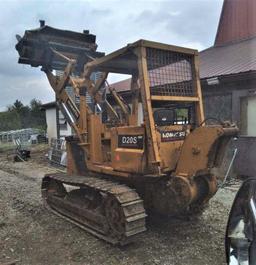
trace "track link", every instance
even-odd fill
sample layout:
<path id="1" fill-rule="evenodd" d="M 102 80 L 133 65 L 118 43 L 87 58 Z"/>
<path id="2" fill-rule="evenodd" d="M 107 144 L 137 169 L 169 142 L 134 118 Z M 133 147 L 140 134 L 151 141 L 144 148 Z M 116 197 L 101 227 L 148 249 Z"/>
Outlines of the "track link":
<path id="1" fill-rule="evenodd" d="M 96 177 L 78 176 L 69 176 L 65 174 L 51 174 L 44 177 L 42 181 L 42 196 L 48 209 L 65 219 L 77 225 L 92 234 L 110 243 L 124 245 L 136 240 L 136 235 L 146 231 L 145 222 L 146 215 L 143 203 L 136 191 L 125 185 L 108 180 Z M 63 184 L 70 186 L 76 190 L 68 192 L 65 188 Z M 90 197 L 90 203 L 86 203 L 84 197 Z"/>

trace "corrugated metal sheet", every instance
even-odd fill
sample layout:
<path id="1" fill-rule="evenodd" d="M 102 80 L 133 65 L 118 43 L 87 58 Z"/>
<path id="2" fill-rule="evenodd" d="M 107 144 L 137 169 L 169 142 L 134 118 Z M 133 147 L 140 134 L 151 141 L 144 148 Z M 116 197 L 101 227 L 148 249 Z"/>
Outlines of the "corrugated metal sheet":
<path id="1" fill-rule="evenodd" d="M 223 6 L 218 28 L 215 41 L 215 46 L 220 45 L 226 44 L 231 42 L 235 42 L 243 39 L 247 39 L 256 36 L 256 0 L 225 0 Z"/>
<path id="2" fill-rule="evenodd" d="M 176 62 L 166 66 L 161 67 L 151 70 L 148 71 L 149 78 L 150 80 L 150 84 L 152 87 L 167 84 L 171 84 L 179 82 L 190 81 L 192 77 L 191 72 L 191 67 L 190 65 L 187 61 L 183 60 L 182 61 Z M 113 87 L 119 92 L 130 90 L 131 82 L 131 78 L 127 79 L 111 84 L 112 88 Z M 184 75 L 181 74 L 180 69 L 184 70 Z M 162 79 L 159 79 L 161 75 Z"/>
<path id="3" fill-rule="evenodd" d="M 226 46 L 212 47 L 201 52 L 200 53 L 200 75 L 201 79 L 206 78 L 234 74 L 246 72 L 251 71 L 256 71 L 256 37 L 251 39 L 250 39 L 233 44 L 227 45 Z"/>
<path id="4" fill-rule="evenodd" d="M 256 36 L 255 38 L 224 46 L 212 47 L 203 51 L 199 53 L 200 63 L 200 77 L 201 79 L 227 75 L 235 74 L 252 71 L 256 71 Z M 127 79 L 122 81 L 115 83 L 111 85 L 119 92 L 124 91 L 130 90 L 131 79 Z"/>
<path id="5" fill-rule="evenodd" d="M 131 82 L 131 78 L 123 80 L 122 81 L 116 82 L 112 84 L 111 83 L 111 87 L 115 88 L 116 90 L 116 91 L 120 92 L 130 90 Z"/>

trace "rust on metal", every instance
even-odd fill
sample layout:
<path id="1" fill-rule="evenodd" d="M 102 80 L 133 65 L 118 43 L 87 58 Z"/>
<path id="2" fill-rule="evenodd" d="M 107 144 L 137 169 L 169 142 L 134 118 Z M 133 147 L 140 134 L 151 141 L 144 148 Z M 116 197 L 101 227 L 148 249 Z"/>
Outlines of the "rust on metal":
<path id="1" fill-rule="evenodd" d="M 43 179 L 42 195 L 50 209 L 94 235 L 114 244 L 124 244 L 131 241 L 138 234 L 146 230 L 145 225 L 146 210 L 168 215 L 175 215 L 194 212 L 202 208 L 217 191 L 217 181 L 223 177 L 217 174 L 228 142 L 238 131 L 237 127 L 228 123 L 211 126 L 205 125 L 199 74 L 198 52 L 194 50 L 145 40 L 140 40 L 103 57 L 93 59 L 89 56 L 75 58 L 62 51 L 55 52 L 54 56 L 66 61 L 63 77 L 54 76 L 49 61 L 40 60 L 40 64 L 43 68 L 55 93 L 64 115 L 74 130 L 75 135 L 66 139 L 67 143 L 68 159 L 67 175 L 48 175 Z M 124 100 L 107 81 L 109 73 L 127 74 L 132 78 L 130 84 L 133 95 L 130 102 Z M 65 90 L 66 85 L 73 87 L 74 92 L 80 100 L 80 104 L 74 103 Z M 27 32 L 23 40 L 19 41 L 17 48 L 20 55 L 23 45 L 26 50 L 27 45 L 23 43 L 28 37 Z M 19 62 L 34 65 L 34 56 L 32 50 L 27 56 L 26 62 Z M 39 41 L 44 32 L 39 30 L 33 39 Z M 106 98 L 107 91 L 111 94 L 115 104 L 111 104 Z M 92 80 L 91 75 L 100 73 L 98 80 Z M 79 39 L 76 47 L 80 47 L 81 40 L 86 47 L 86 40 Z M 67 183 L 75 188 L 70 191 L 64 187 Z M 34 48 L 34 52 L 40 54 L 40 45 Z M 77 64 L 81 70 L 78 75 Z M 92 104 L 88 104 L 87 98 L 91 100 Z M 67 35 L 72 40 L 73 35 Z M 91 46 L 96 45 L 92 40 Z"/>
<path id="2" fill-rule="evenodd" d="M 118 184 L 109 180 L 100 179 L 93 177 L 82 177 L 76 176 L 72 178 L 64 174 L 46 175 L 42 182 L 42 196 L 47 205 L 56 213 L 61 214 L 69 218 L 85 230 L 88 231 L 96 236 L 114 244 L 127 244 L 133 236 L 145 231 L 145 222 L 146 214 L 143 206 L 143 202 L 135 191 L 126 186 Z M 67 191 L 63 184 L 67 184 L 70 186 L 77 187 L 77 190 Z"/>

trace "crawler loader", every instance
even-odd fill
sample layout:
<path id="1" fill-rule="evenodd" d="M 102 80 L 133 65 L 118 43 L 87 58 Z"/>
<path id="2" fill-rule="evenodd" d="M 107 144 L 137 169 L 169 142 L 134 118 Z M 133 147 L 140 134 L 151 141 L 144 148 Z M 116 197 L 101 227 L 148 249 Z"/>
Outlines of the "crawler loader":
<path id="1" fill-rule="evenodd" d="M 199 73 L 198 52 L 194 50 L 145 40 L 139 40 L 107 55 L 96 51 L 95 36 L 86 31 L 82 33 L 59 30 L 43 25 L 39 29 L 26 31 L 22 38 L 18 36 L 17 49 L 19 53 L 19 63 L 28 64 L 35 67 L 41 66 L 56 94 L 58 106 L 73 129 L 73 136 L 66 137 L 68 162 L 66 174 L 47 174 L 42 181 L 42 196 L 48 208 L 52 211 L 98 237 L 114 244 L 126 244 L 134 240 L 138 235 L 146 230 L 145 220 L 147 215 L 153 213 L 170 216 L 184 214 L 192 215 L 205 206 L 218 189 L 218 181 L 223 178 L 219 171 L 228 142 L 238 131 L 237 127 L 225 122 L 207 126 L 204 115 Z M 114 86 L 108 84 L 107 77 L 111 74 L 128 75 L 130 86 L 129 96 L 123 97 Z M 75 97 L 67 92 L 67 87 L 72 87 Z M 57 75 L 55 70 L 63 70 L 62 75 Z"/>

